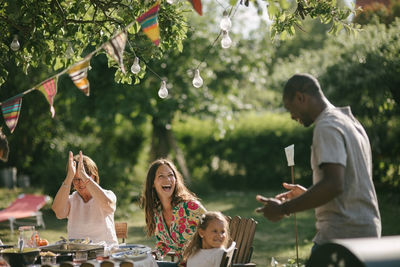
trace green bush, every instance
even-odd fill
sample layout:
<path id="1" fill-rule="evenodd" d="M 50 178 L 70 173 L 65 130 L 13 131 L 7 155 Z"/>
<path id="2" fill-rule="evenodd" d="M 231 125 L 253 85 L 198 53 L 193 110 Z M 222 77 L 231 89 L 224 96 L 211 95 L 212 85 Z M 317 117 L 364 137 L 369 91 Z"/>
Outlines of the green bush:
<path id="1" fill-rule="evenodd" d="M 388 25 L 382 24 L 368 25 L 357 35 L 348 35 L 344 33 L 326 40 L 323 48 L 316 50 L 304 50 L 296 57 L 292 56 L 277 61 L 270 78 L 270 88 L 276 91 L 280 91 L 289 77 L 296 73 L 307 72 L 313 74 L 319 79 L 322 88 L 330 101 L 337 106 L 351 106 L 353 114 L 359 119 L 366 129 L 372 146 L 374 179 L 375 183 L 394 190 L 399 190 L 400 174 L 399 138 L 400 134 L 400 75 L 400 19 L 396 18 L 392 24 Z"/>
<path id="2" fill-rule="evenodd" d="M 197 192 L 207 190 L 211 187 L 215 189 L 266 189 L 280 186 L 283 181 L 290 182 L 290 169 L 287 164 L 284 148 L 292 144 L 295 144 L 295 177 L 297 182 L 301 179 L 303 183 L 311 183 L 311 173 L 309 160 L 312 137 L 311 129 L 306 129 L 298 125 L 290 119 L 288 113 L 283 114 L 265 113 L 261 114 L 247 113 L 241 115 L 229 125 L 231 129 L 227 130 L 224 139 L 215 138 L 218 134 L 219 129 L 215 121 L 209 120 L 200 120 L 192 118 L 184 122 L 175 123 L 173 129 L 186 154 L 188 166 L 192 173 L 193 186 Z"/>

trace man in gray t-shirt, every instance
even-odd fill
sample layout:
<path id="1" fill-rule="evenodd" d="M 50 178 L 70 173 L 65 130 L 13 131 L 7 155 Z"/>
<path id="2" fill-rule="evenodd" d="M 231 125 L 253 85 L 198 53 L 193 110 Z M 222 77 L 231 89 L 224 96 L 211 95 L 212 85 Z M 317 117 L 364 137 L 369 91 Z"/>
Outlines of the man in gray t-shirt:
<path id="1" fill-rule="evenodd" d="M 263 213 L 265 217 L 272 221 L 278 221 L 286 215 L 292 213 L 315 208 L 317 233 L 313 241 L 318 245 L 325 243 L 332 239 L 343 238 L 370 237 L 381 237 L 381 222 L 377 199 L 372 177 L 372 162 L 371 149 L 368 137 L 362 126 L 353 116 L 349 107 L 339 108 L 333 106 L 324 95 L 317 80 L 309 74 L 297 74 L 290 78 L 285 86 L 283 96 L 284 107 L 291 113 L 292 118 L 307 127 L 314 123 L 313 141 L 311 149 L 311 165 L 313 172 L 313 185 L 308 189 L 298 185 L 284 183 L 283 186 L 290 191 L 278 195 L 274 198 L 266 198 L 259 195 L 255 198 L 265 205 L 256 210 Z"/>

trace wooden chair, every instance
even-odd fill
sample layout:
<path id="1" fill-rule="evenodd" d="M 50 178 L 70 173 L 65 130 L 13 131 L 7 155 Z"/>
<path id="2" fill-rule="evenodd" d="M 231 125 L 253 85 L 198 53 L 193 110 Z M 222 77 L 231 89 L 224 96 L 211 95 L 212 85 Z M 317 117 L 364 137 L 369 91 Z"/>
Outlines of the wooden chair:
<path id="1" fill-rule="evenodd" d="M 251 266 L 256 266 L 256 264 L 250 262 L 253 251 L 253 247 L 252 245 L 255 234 L 257 222 L 252 218 L 241 218 L 240 216 L 236 216 L 232 218 L 233 219 L 228 218 L 230 223 L 230 233 L 232 240 L 236 242 L 236 248 L 237 250 L 234 255 L 232 261 L 232 267 Z"/>
<path id="2" fill-rule="evenodd" d="M 126 238 L 127 240 L 128 231 L 128 227 L 127 222 L 115 222 L 115 229 L 117 238 L 120 239 L 120 238 L 122 239 L 122 243 L 125 243 Z"/>

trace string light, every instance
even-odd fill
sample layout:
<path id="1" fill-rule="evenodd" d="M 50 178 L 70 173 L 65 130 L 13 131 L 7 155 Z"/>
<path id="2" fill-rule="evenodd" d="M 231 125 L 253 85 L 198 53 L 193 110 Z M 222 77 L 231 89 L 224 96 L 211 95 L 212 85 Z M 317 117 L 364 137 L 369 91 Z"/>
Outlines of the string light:
<path id="1" fill-rule="evenodd" d="M 193 86 L 197 88 L 201 87 L 203 84 L 203 80 L 200 75 L 199 69 L 196 69 L 194 78 L 192 82 Z"/>
<path id="2" fill-rule="evenodd" d="M 14 51 L 18 51 L 20 47 L 20 44 L 18 40 L 18 35 L 15 34 L 13 40 L 10 45 L 10 48 Z"/>
<path id="3" fill-rule="evenodd" d="M 226 11 L 223 12 L 223 17 L 220 22 L 220 26 L 221 30 L 225 31 L 229 31 L 232 25 L 232 23 L 228 15 L 228 12 Z"/>
<path id="4" fill-rule="evenodd" d="M 228 31 L 223 31 L 223 36 L 221 42 L 221 44 L 222 48 L 226 49 L 231 47 L 232 43 L 232 41 L 230 37 L 229 38 L 229 34 Z"/>
<path id="5" fill-rule="evenodd" d="M 136 74 L 140 72 L 141 68 L 139 64 L 139 58 L 136 56 L 134 60 L 134 62 L 131 67 L 131 72 L 134 74 Z"/>
<path id="6" fill-rule="evenodd" d="M 163 99 L 167 97 L 168 95 L 168 91 L 167 89 L 165 80 L 163 80 L 161 84 L 161 86 L 158 92 L 159 97 Z"/>

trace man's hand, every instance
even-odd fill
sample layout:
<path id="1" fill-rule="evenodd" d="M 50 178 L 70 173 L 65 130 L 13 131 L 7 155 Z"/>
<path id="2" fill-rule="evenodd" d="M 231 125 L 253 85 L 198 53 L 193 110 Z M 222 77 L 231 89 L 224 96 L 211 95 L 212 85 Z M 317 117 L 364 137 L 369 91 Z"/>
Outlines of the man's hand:
<path id="1" fill-rule="evenodd" d="M 308 190 L 302 186 L 297 184 L 295 185 L 293 184 L 283 183 L 283 187 L 286 189 L 291 190 L 289 191 L 284 193 L 278 194 L 275 198 L 283 202 L 287 200 L 289 200 L 298 196 L 302 194 Z"/>
<path id="2" fill-rule="evenodd" d="M 281 203 L 282 203 L 280 200 L 272 198 L 266 198 L 260 195 L 256 195 L 256 200 L 265 205 L 256 209 L 256 212 L 261 213 L 263 213 L 264 217 L 271 221 L 277 221 L 281 220 L 284 216 L 285 215 L 282 210 Z"/>

